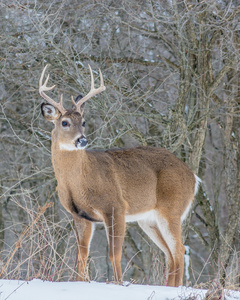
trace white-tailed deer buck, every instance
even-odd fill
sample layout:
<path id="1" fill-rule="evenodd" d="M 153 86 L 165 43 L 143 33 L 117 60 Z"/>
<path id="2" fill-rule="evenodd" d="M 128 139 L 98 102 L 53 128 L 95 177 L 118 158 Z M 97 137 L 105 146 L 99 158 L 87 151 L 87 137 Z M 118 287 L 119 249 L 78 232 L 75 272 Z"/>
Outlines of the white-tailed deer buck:
<path id="1" fill-rule="evenodd" d="M 78 249 L 77 280 L 87 280 L 86 265 L 89 251 L 89 247 L 95 222 L 104 222 L 109 244 L 109 257 L 113 267 L 116 282 L 122 282 L 121 260 L 123 243 L 125 232 L 125 223 L 137 221 L 140 227 L 166 255 L 168 263 L 168 277 L 167 284 L 171 286 L 178 286 L 182 284 L 183 277 L 185 249 L 181 241 L 181 224 L 189 211 L 200 181 L 186 165 L 166 149 L 149 147 L 139 147 L 127 149 L 98 151 L 86 150 L 88 142 L 84 133 L 85 122 L 83 118 L 83 107 L 85 102 L 92 97 L 105 90 L 102 74 L 100 73 L 101 84 L 99 88 L 95 88 L 93 74 L 90 66 L 91 80 L 91 91 L 76 103 L 72 97 L 73 109 L 69 111 L 63 107 L 62 96 L 59 104 L 44 93 L 51 90 L 55 87 L 47 87 L 49 75 L 43 85 L 43 79 L 47 66 L 44 67 L 39 83 L 39 93 L 48 103 L 41 104 L 42 113 L 45 118 L 55 124 L 52 134 L 52 162 L 58 184 L 58 192 L 60 200 L 65 209 L 73 216 L 77 231 Z"/>

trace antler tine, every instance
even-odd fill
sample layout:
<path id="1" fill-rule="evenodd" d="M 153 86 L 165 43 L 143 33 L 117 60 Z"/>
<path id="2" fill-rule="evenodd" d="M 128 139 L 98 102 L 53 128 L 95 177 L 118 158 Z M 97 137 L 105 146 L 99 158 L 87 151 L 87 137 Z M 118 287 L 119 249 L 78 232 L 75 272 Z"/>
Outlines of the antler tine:
<path id="1" fill-rule="evenodd" d="M 76 110 L 76 111 L 80 112 L 80 109 L 83 103 L 84 103 L 89 99 L 105 90 L 107 88 L 104 85 L 103 77 L 100 69 L 99 68 L 100 78 L 101 84 L 100 82 L 100 87 L 96 89 L 94 85 L 94 78 L 92 70 L 90 65 L 88 65 L 89 67 L 91 78 L 91 88 L 88 94 L 82 98 L 79 102 L 75 104 Z"/>
<path id="2" fill-rule="evenodd" d="M 73 96 L 71 96 L 71 100 L 74 105 L 75 107 L 76 105 L 76 104 L 74 100 Z"/>
<path id="3" fill-rule="evenodd" d="M 90 71 L 91 79 L 91 90 L 93 90 L 95 88 L 94 83 L 94 78 L 91 66 L 89 64 L 88 66 Z"/>
<path id="4" fill-rule="evenodd" d="M 48 74 L 46 79 L 43 85 L 43 80 L 45 72 L 48 66 L 48 63 L 44 68 L 41 74 L 39 81 L 39 91 L 40 95 L 52 105 L 58 109 L 61 113 L 62 114 L 63 114 L 67 111 L 66 110 L 63 106 L 62 101 L 62 94 L 61 97 L 60 103 L 55 102 L 54 100 L 44 93 L 51 90 L 56 86 L 54 85 L 50 87 L 47 87 L 47 85 L 49 78 L 49 74 Z"/>
<path id="5" fill-rule="evenodd" d="M 102 73 L 100 69 L 99 70 L 100 75 L 100 79 L 101 83 L 100 86 L 105 88 L 104 91 L 106 88 L 104 85 L 104 83 Z"/>

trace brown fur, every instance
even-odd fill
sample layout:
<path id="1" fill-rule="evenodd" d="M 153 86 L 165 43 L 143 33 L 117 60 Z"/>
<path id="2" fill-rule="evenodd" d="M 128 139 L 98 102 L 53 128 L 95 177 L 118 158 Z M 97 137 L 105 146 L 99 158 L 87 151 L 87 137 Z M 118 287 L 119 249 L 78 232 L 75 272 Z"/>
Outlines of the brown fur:
<path id="1" fill-rule="evenodd" d="M 195 178 L 193 173 L 186 165 L 167 150 L 162 148 L 142 147 L 101 151 L 85 150 L 68 151 L 59 149 L 59 143 L 64 142 L 71 137 L 84 134 L 82 126 L 82 116 L 69 113 L 55 121 L 56 126 L 52 134 L 52 161 L 58 184 L 58 192 L 60 200 L 65 209 L 73 215 L 78 234 L 78 280 L 83 280 L 87 278 L 86 269 L 86 264 L 92 229 L 91 221 L 101 221 L 105 223 L 108 236 L 110 251 L 109 256 L 113 266 L 116 281 L 122 281 L 121 264 L 122 245 L 125 232 L 125 215 L 133 215 L 153 210 L 158 211 L 162 217 L 167 221 L 169 229 L 176 243 L 176 254 L 172 252 L 158 227 L 150 226 L 153 233 L 158 237 L 161 247 L 168 257 L 169 268 L 168 285 L 177 286 L 182 284 L 184 248 L 181 242 L 181 217 L 184 212 L 194 197 Z M 65 132 L 61 127 L 61 121 L 67 118 L 72 120 L 72 131 Z M 146 225 L 142 225 L 143 230 Z"/>
<path id="2" fill-rule="evenodd" d="M 167 256 L 169 273 L 167 284 L 171 286 L 178 286 L 182 284 L 184 263 L 184 247 L 181 241 L 181 221 L 185 216 L 194 198 L 195 186 L 197 186 L 197 181 L 193 173 L 186 165 L 167 150 L 162 148 L 140 147 L 130 149 L 98 151 L 84 150 L 87 142 L 84 133 L 84 125 L 82 115 L 84 102 L 92 96 L 104 90 L 103 78 L 101 74 L 101 86 L 97 89 L 93 88 L 80 104 L 76 104 L 74 110 L 66 111 L 62 105 L 62 101 L 58 104 L 43 92 L 54 89 L 46 87 L 47 79 L 43 85 L 42 83 L 46 66 L 41 74 L 39 92 L 50 104 L 42 104 L 42 112 L 45 118 L 55 124 L 55 128 L 52 133 L 52 161 L 58 184 L 58 192 L 60 201 L 66 210 L 72 215 L 76 225 L 78 246 L 77 280 L 87 280 L 86 267 L 92 233 L 92 222 L 104 222 L 107 234 L 109 246 L 109 257 L 113 266 L 115 281 L 122 282 L 121 259 L 123 242 L 125 231 L 125 218 L 137 221 L 140 226 Z"/>

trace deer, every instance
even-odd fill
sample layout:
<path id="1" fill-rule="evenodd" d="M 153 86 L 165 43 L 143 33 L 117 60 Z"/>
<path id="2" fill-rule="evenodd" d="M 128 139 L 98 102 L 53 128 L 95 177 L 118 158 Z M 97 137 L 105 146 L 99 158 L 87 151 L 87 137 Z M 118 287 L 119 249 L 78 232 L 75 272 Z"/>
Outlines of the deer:
<path id="1" fill-rule="evenodd" d="M 181 225 L 191 209 L 192 204 L 201 180 L 196 176 L 184 162 L 179 159 L 167 149 L 147 146 L 140 146 L 131 148 L 98 150 L 87 149 L 88 141 L 85 133 L 84 106 L 86 101 L 102 92 L 106 89 L 100 69 L 100 87 L 95 88 L 93 72 L 90 66 L 91 86 L 89 93 L 83 97 L 77 97 L 78 101 L 71 97 L 72 109 L 65 109 L 63 105 L 63 95 L 59 96 L 61 101 L 57 102 L 45 93 L 52 90 L 55 86 L 48 87 L 49 73 L 43 84 L 43 79 L 48 65 L 46 65 L 41 74 L 39 82 L 39 93 L 46 102 L 42 103 L 41 110 L 43 117 L 47 120 L 55 124 L 51 134 L 51 159 L 57 183 L 58 197 L 64 209 L 72 215 L 75 224 L 77 244 L 77 281 L 88 281 L 87 263 L 90 245 L 96 223 L 103 223 L 106 231 L 109 248 L 109 258 L 113 268 L 114 276 L 114 282 L 122 284 L 123 280 L 121 266 L 122 248 L 127 222 L 137 222 L 140 227 L 147 235 L 165 254 L 168 268 L 167 285 L 176 287 L 183 284 L 184 262 L 185 249 L 181 237 Z"/>

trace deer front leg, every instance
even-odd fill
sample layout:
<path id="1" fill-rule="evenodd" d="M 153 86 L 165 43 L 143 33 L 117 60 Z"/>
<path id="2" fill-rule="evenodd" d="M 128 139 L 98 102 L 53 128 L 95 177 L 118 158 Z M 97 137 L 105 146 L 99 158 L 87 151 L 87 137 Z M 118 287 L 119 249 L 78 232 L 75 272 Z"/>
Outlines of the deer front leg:
<path id="1" fill-rule="evenodd" d="M 87 262 L 88 258 L 90 244 L 93 232 L 93 226 L 91 222 L 82 218 L 83 219 L 74 219 L 76 229 L 77 241 L 78 245 L 77 254 L 77 273 L 76 280 L 79 281 L 89 281 L 87 266 Z"/>
<path id="2" fill-rule="evenodd" d="M 125 217 L 124 213 L 120 213 L 113 210 L 113 212 L 105 217 L 105 224 L 109 247 L 109 258 L 111 262 L 113 269 L 114 275 L 114 279 L 116 283 L 122 283 L 123 279 L 122 277 L 121 262 L 122 252 L 122 248 L 125 232 Z"/>

